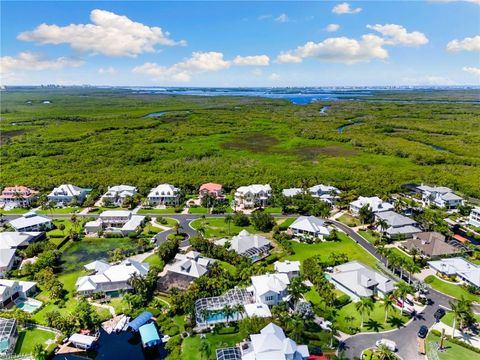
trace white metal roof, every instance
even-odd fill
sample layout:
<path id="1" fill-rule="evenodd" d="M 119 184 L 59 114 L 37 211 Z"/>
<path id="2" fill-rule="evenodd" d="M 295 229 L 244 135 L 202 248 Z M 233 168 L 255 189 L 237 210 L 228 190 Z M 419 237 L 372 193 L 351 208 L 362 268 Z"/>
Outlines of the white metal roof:
<path id="1" fill-rule="evenodd" d="M 262 295 L 271 291 L 277 293 L 285 291 L 290 283 L 289 279 L 287 274 L 279 273 L 273 274 L 268 274 L 257 276 L 252 276 L 251 278 L 252 284 L 255 289 L 256 295 Z"/>
<path id="2" fill-rule="evenodd" d="M 20 246 L 25 246 L 29 244 L 31 240 L 35 239 L 43 233 L 39 232 L 15 232 L 7 231 L 5 232 L 0 232 L 0 249 L 11 249 L 16 248 Z"/>
<path id="3" fill-rule="evenodd" d="M 300 261 L 291 261 L 287 260 L 283 262 L 277 261 L 274 264 L 274 268 L 276 272 L 283 273 L 296 272 L 300 271 Z"/>
<path id="4" fill-rule="evenodd" d="M 10 221 L 10 223 L 9 223 L 14 229 L 19 230 L 33 226 L 37 226 L 43 224 L 47 224 L 51 223 L 51 219 L 38 215 L 34 213 L 28 213 L 16 219 Z"/>
<path id="5" fill-rule="evenodd" d="M 319 234 L 328 236 L 330 234 L 330 230 L 324 225 L 324 221 L 316 217 L 312 216 L 299 216 L 288 228 L 304 231 L 311 233 Z"/>

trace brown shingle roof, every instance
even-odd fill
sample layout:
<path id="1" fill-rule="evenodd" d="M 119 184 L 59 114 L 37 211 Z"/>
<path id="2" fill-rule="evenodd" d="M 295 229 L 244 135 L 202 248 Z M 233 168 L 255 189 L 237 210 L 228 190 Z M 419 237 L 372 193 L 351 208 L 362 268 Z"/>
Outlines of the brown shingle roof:
<path id="1" fill-rule="evenodd" d="M 455 247 L 445 242 L 445 236 L 437 232 L 424 232 L 415 235 L 414 238 L 409 240 L 404 243 L 405 248 L 409 250 L 416 248 L 422 254 L 430 257 L 434 256 L 438 256 L 452 254 L 459 252 Z"/>

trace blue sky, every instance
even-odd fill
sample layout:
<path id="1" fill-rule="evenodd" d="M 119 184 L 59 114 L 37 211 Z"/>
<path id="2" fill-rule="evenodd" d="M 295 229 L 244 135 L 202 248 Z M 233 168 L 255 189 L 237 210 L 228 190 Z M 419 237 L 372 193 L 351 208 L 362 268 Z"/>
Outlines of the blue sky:
<path id="1" fill-rule="evenodd" d="M 346 85 L 433 85 L 480 84 L 480 0 L 460 1 L 437 0 L 433 1 L 384 1 L 236 2 L 232 1 L 202 2 L 81 1 L 47 2 L 1 1 L 1 57 L 2 84 L 43 84 L 47 83 L 107 85 L 206 86 L 323 86 Z"/>

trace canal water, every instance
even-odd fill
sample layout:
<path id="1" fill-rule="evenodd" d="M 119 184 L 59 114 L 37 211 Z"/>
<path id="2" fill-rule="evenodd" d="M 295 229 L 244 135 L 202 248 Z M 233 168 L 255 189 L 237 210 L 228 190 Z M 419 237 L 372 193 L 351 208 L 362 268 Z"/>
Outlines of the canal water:
<path id="1" fill-rule="evenodd" d="M 118 333 L 107 334 L 105 331 L 101 330 L 100 338 L 94 351 L 79 353 L 77 355 L 71 354 L 66 354 L 56 355 L 52 360 L 83 360 L 87 359 L 104 360 L 119 360 L 123 359 L 132 360 L 142 359 L 149 360 L 157 360 L 164 359 L 168 352 L 162 347 L 157 347 L 150 349 L 143 349 L 140 337 L 138 333 L 133 334 L 133 333 L 126 331 Z"/>

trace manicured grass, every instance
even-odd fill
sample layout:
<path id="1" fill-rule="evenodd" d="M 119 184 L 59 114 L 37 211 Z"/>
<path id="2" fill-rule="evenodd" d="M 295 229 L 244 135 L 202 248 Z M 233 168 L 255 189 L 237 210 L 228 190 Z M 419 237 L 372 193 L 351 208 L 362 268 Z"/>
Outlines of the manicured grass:
<path id="1" fill-rule="evenodd" d="M 49 215 L 54 214 L 71 214 L 80 212 L 82 209 L 83 208 L 73 207 L 65 207 L 63 208 L 58 208 L 50 209 L 46 210 L 40 209 L 36 212 L 39 214 L 45 214 Z"/>
<path id="2" fill-rule="evenodd" d="M 237 271 L 236 267 L 233 265 L 229 263 L 222 261 L 218 260 L 218 262 L 223 269 L 227 270 L 230 274 L 235 275 Z"/>
<path id="3" fill-rule="evenodd" d="M 174 208 L 172 207 L 168 207 L 164 209 L 143 209 L 143 208 L 138 211 L 138 214 L 175 214 Z"/>
<path id="4" fill-rule="evenodd" d="M 480 354 L 456 344 L 446 340 L 444 342 L 445 351 L 441 352 L 434 351 L 433 348 L 431 351 L 436 353 L 438 359 L 441 360 L 460 360 L 458 359 L 467 360 L 472 360 L 480 358 Z M 430 351 L 430 343 L 440 343 L 440 337 L 435 335 L 430 332 L 428 336 L 427 335 L 426 349 L 428 355 Z M 429 357 L 428 360 L 433 360 L 433 357 Z"/>
<path id="5" fill-rule="evenodd" d="M 30 209 L 20 208 L 16 208 L 6 211 L 2 209 L 0 210 L 0 214 L 11 215 L 20 214 L 24 214 L 30 211 Z"/>
<path id="6" fill-rule="evenodd" d="M 396 248 L 391 248 L 391 253 L 400 258 L 406 263 L 413 263 L 413 258 L 409 256 L 404 252 Z"/>
<path id="7" fill-rule="evenodd" d="M 204 207 L 191 207 L 193 208 L 189 208 L 189 214 L 208 214 L 209 211 L 210 210 Z"/>
<path id="8" fill-rule="evenodd" d="M 293 217 L 292 218 L 278 219 L 277 222 L 279 225 L 280 230 L 284 231 L 288 229 L 288 227 L 297 219 Z"/>
<path id="9" fill-rule="evenodd" d="M 40 344 L 46 347 L 46 341 L 55 339 L 56 335 L 53 333 L 45 331 L 40 329 L 33 328 L 31 329 L 25 329 L 19 330 L 18 337 L 14 352 L 16 354 L 31 354 L 36 344 Z"/>
<path id="10" fill-rule="evenodd" d="M 451 327 L 453 327 L 453 319 L 454 317 L 452 312 L 450 311 L 449 311 L 444 315 L 446 316 L 442 317 L 441 322 Z M 473 314 L 476 320 L 477 323 L 480 323 L 480 315 Z M 458 325 L 458 320 L 457 322 L 457 327 Z"/>
<path id="11" fill-rule="evenodd" d="M 160 225 L 173 228 L 178 221 L 175 219 L 167 217 L 161 217 L 168 223 L 164 224 L 160 224 Z"/>
<path id="12" fill-rule="evenodd" d="M 384 322 L 385 316 L 385 311 L 382 302 L 377 301 L 373 310 L 370 314 L 364 314 L 364 326 L 360 330 L 361 320 L 361 316 L 355 307 L 355 303 L 350 303 L 340 309 L 337 314 L 336 320 L 340 330 L 347 333 L 351 333 L 357 330 L 362 332 L 379 331 L 385 331 L 399 327 L 408 321 L 408 316 L 400 316 L 400 310 L 395 309 L 389 311 L 389 318 L 386 323 Z"/>
<path id="13" fill-rule="evenodd" d="M 348 214 L 344 214 L 338 218 L 338 222 L 339 221 L 347 225 L 348 226 L 353 227 L 360 226 L 361 224 L 360 220 Z"/>
<path id="14" fill-rule="evenodd" d="M 205 219 L 197 219 L 191 222 L 191 226 L 195 229 L 199 229 L 203 222 L 204 223 L 205 229 L 205 236 L 208 238 L 219 238 L 228 236 L 228 225 L 223 218 L 207 218 Z M 257 231 L 250 225 L 246 227 L 241 227 L 234 225 L 232 221 L 230 224 L 230 236 L 237 235 L 240 231 L 244 229 L 251 233 L 256 233 Z"/>
<path id="15" fill-rule="evenodd" d="M 268 207 L 263 210 L 267 213 L 274 214 L 281 214 L 282 212 L 282 208 L 280 207 Z"/>
<path id="16" fill-rule="evenodd" d="M 159 254 L 154 253 L 146 258 L 143 262 L 150 264 L 150 266 L 154 266 L 154 265 L 158 266 L 162 266 L 164 264 L 158 255 Z"/>
<path id="17" fill-rule="evenodd" d="M 182 353 L 181 360 L 194 360 L 207 359 L 206 354 L 201 351 L 201 345 L 202 341 L 206 341 L 209 345 L 210 353 L 209 359 L 213 359 L 215 356 L 215 350 L 219 348 L 229 347 L 233 346 L 243 340 L 246 336 L 246 334 L 239 333 L 227 334 L 207 334 L 205 339 L 201 339 L 198 335 L 184 339 L 182 346 Z"/>
<path id="18" fill-rule="evenodd" d="M 370 230 L 360 230 L 357 232 L 369 242 L 373 244 L 381 238 L 374 232 Z"/>
<path id="19" fill-rule="evenodd" d="M 424 279 L 426 283 L 436 290 L 445 294 L 453 297 L 459 300 L 462 295 L 465 298 L 475 302 L 480 303 L 479 296 L 470 293 L 464 289 L 459 285 L 448 283 L 439 279 L 435 275 L 431 275 Z"/>
<path id="20" fill-rule="evenodd" d="M 298 260 L 302 261 L 308 258 L 319 254 L 323 260 L 328 260 L 332 253 L 346 253 L 350 261 L 351 260 L 358 260 L 365 264 L 375 268 L 376 264 L 376 259 L 357 244 L 345 234 L 338 232 L 339 241 L 333 241 L 310 244 L 301 243 L 293 241 L 291 243 L 295 254 L 287 256 L 286 259 L 291 260 Z"/>

